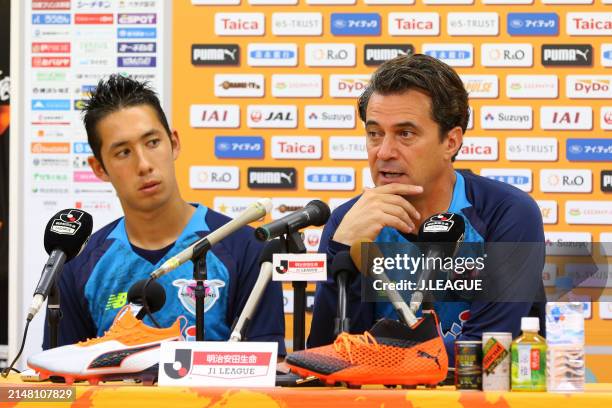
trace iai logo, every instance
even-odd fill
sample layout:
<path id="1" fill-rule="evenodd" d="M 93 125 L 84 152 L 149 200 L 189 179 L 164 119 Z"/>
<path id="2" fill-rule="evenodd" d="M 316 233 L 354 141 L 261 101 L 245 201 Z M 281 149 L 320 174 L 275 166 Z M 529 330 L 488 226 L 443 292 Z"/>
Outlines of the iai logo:
<path id="1" fill-rule="evenodd" d="M 559 31 L 559 16 L 555 13 L 507 13 L 507 26 L 508 34 L 512 36 L 530 35 L 543 36 L 551 36 L 558 35 Z"/>
<path id="2" fill-rule="evenodd" d="M 253 66 L 297 66 L 297 45 L 294 43 L 271 43 L 267 44 L 257 43 L 250 43 L 248 46 L 248 65 Z"/>
<path id="3" fill-rule="evenodd" d="M 542 129 L 549 130 L 588 130 L 592 129 L 592 119 L 593 115 L 591 107 L 579 107 L 557 106 L 543 106 L 540 111 L 540 125 Z"/>
<path id="4" fill-rule="evenodd" d="M 469 43 L 460 44 L 456 43 L 452 44 L 448 43 L 447 44 L 441 43 L 430 43 L 426 44 L 423 44 L 422 53 L 438 59 L 451 66 L 465 67 L 469 67 L 473 66 L 473 45 Z"/>
<path id="5" fill-rule="evenodd" d="M 190 125 L 194 128 L 236 128 L 240 126 L 240 105 L 190 105 Z"/>
<path id="6" fill-rule="evenodd" d="M 592 35 L 597 36 L 608 36 L 612 35 L 612 13 L 586 12 L 571 12 L 566 14 L 566 30 L 569 35 L 581 36 L 585 35 L 586 36 Z"/>
<path id="7" fill-rule="evenodd" d="M 612 44 L 602 44 L 601 47 L 601 61 L 600 61 L 602 66 L 608 67 L 612 66 Z"/>
<path id="8" fill-rule="evenodd" d="M 545 224 L 557 224 L 557 214 L 558 210 L 557 209 L 558 205 L 557 201 L 553 200 L 536 200 L 537 205 L 540 209 L 544 225 Z"/>
<path id="9" fill-rule="evenodd" d="M 612 76 L 606 75 L 593 76 L 589 75 L 568 75 L 566 78 L 567 97 L 572 98 L 605 99 L 612 99 L 612 89 L 611 85 L 612 81 Z"/>
<path id="10" fill-rule="evenodd" d="M 463 144 L 457 157 L 457 160 L 493 161 L 498 159 L 498 140 L 494 137 L 464 137 Z"/>
<path id="11" fill-rule="evenodd" d="M 306 190 L 346 190 L 351 191 L 355 189 L 355 172 L 353 168 L 347 167 L 335 167 L 331 168 L 327 167 L 306 167 L 304 170 L 304 186 Z"/>
<path id="12" fill-rule="evenodd" d="M 380 35 L 381 29 L 381 18 L 379 14 L 375 13 L 331 13 L 331 33 L 336 36 L 352 35 L 363 36 L 375 36 Z"/>
<path id="13" fill-rule="evenodd" d="M 450 36 L 469 36 L 473 35 L 482 36 L 497 36 L 499 33 L 499 13 L 489 12 L 454 13 L 452 12 L 447 14 L 447 31 Z"/>
<path id="14" fill-rule="evenodd" d="M 355 44 L 347 43 L 324 43 L 320 44 L 316 43 L 307 43 L 305 46 L 306 62 L 306 66 L 354 66 L 356 61 L 356 48 Z"/>
<path id="15" fill-rule="evenodd" d="M 592 171 L 589 169 L 542 169 L 540 172 L 540 190 L 543 192 L 557 192 L 580 193 L 588 193 L 592 192 Z"/>
<path id="16" fill-rule="evenodd" d="M 370 75 L 330 75 L 329 83 L 330 89 L 330 96 L 334 97 L 357 98 L 361 95 L 369 83 Z"/>
<path id="17" fill-rule="evenodd" d="M 391 36 L 435 36 L 439 35 L 440 29 L 440 17 L 438 13 L 389 13 L 388 20 L 388 31 Z"/>
<path id="18" fill-rule="evenodd" d="M 265 28 L 265 18 L 263 13 L 215 13 L 215 34 L 221 36 L 260 36 L 264 34 Z"/>
<path id="19" fill-rule="evenodd" d="M 532 188 L 532 173 L 530 169 L 502 169 L 482 168 L 480 174 L 481 176 L 506 183 L 518 188 L 526 192 L 531 192 Z"/>
<path id="20" fill-rule="evenodd" d="M 608 130 L 612 130 L 612 107 L 602 107 L 600 111 L 600 125 L 601 129 Z"/>
<path id="21" fill-rule="evenodd" d="M 481 113 L 481 127 L 484 129 L 525 129 L 527 130 L 532 128 L 532 108 L 529 106 L 483 106 L 480 111 Z"/>
<path id="22" fill-rule="evenodd" d="M 567 160 L 572 161 L 589 161 L 612 162 L 612 139 L 610 138 L 605 139 L 603 138 L 577 139 L 571 138 L 566 141 Z"/>
<path id="23" fill-rule="evenodd" d="M 495 75 L 460 75 L 465 88 L 468 93 L 470 98 L 498 98 L 498 77 Z"/>
<path id="24" fill-rule="evenodd" d="M 294 105 L 249 105 L 247 109 L 247 125 L 251 128 L 297 128 L 297 107 Z"/>
<path id="25" fill-rule="evenodd" d="M 346 128 L 353 129 L 355 126 L 355 108 L 351 105 L 306 105 L 304 114 L 305 126 L 307 128 Z"/>
<path id="26" fill-rule="evenodd" d="M 531 67 L 533 64 L 533 48 L 532 44 L 518 43 L 484 43 L 481 47 L 481 62 L 483 66 L 494 67 Z"/>

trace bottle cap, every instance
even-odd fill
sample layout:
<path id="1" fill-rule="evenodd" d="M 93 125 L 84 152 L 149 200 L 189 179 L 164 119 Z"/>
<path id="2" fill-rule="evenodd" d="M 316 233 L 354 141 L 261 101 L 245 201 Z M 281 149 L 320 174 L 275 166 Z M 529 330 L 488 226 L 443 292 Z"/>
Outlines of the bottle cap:
<path id="1" fill-rule="evenodd" d="M 538 332 L 539 330 L 539 318 L 535 317 L 522 317 L 521 322 L 521 330 L 523 331 Z"/>

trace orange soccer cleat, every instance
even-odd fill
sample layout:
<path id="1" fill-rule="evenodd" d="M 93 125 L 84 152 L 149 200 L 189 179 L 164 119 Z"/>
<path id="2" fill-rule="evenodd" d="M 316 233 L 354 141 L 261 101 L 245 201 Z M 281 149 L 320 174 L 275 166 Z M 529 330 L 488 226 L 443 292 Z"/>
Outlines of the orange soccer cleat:
<path id="1" fill-rule="evenodd" d="M 38 372 L 42 378 L 61 377 L 68 385 L 76 381 L 88 380 L 92 385 L 102 381 L 128 379 L 137 379 L 146 384 L 152 384 L 157 377 L 160 347 L 162 342 L 182 340 L 180 321 L 185 318 L 179 317 L 171 327 L 160 329 L 147 326 L 142 321 L 135 318 L 129 306 L 125 306 L 117 315 L 112 325 L 104 336 L 77 343 L 43 351 L 28 358 L 28 366 Z"/>
<path id="2" fill-rule="evenodd" d="M 286 360 L 292 371 L 303 377 L 315 376 L 329 385 L 344 381 L 350 387 L 368 384 L 401 385 L 407 386 L 426 385 L 434 385 L 444 380 L 448 370 L 448 359 L 445 347 L 439 331 L 437 317 L 433 311 L 427 311 L 412 328 L 395 320 L 383 319 L 377 322 L 370 331 L 363 334 L 340 333 L 333 344 L 302 351 L 291 353 Z"/>

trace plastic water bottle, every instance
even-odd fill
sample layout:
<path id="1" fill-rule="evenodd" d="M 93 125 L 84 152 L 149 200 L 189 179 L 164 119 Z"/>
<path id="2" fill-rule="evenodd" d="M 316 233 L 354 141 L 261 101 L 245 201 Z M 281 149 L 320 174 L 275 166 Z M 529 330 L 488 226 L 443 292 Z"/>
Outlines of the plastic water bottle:
<path id="1" fill-rule="evenodd" d="M 547 388 L 549 392 L 584 392 L 585 374 L 584 335 L 584 306 L 582 302 L 563 301 L 547 302 L 546 309 L 546 331 L 547 353 Z M 568 277 L 561 277 L 556 280 L 557 291 L 566 293 L 558 300 L 571 300 L 572 279 Z"/>

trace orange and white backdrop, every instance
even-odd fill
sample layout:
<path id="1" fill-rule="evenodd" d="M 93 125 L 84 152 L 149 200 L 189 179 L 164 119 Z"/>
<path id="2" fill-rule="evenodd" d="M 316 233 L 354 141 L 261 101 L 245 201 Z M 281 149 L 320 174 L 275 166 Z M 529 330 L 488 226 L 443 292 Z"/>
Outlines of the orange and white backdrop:
<path id="1" fill-rule="evenodd" d="M 356 100 L 378 64 L 399 54 L 426 53 L 446 62 L 457 70 L 470 93 L 472 117 L 456 167 L 512 184 L 531 194 L 541 207 L 547 239 L 552 242 L 612 242 L 612 73 L 612 9 L 610 0 L 194 0 L 174 1 L 172 32 L 172 119 L 182 138 L 183 150 L 177 169 L 183 195 L 233 217 L 258 197 L 272 197 L 275 211 L 267 219 L 279 218 L 317 197 L 334 207 L 372 185 L 366 160 L 364 130 L 356 111 Z M 612 296 L 603 296 L 585 304 L 589 379 L 612 381 L 612 341 Z M 564 268 L 553 263 L 546 270 L 545 281 L 550 289 Z M 304 237 L 309 250 L 317 250 L 320 230 L 308 229 Z M 287 332 L 291 339 L 291 309 L 287 309 Z"/>

